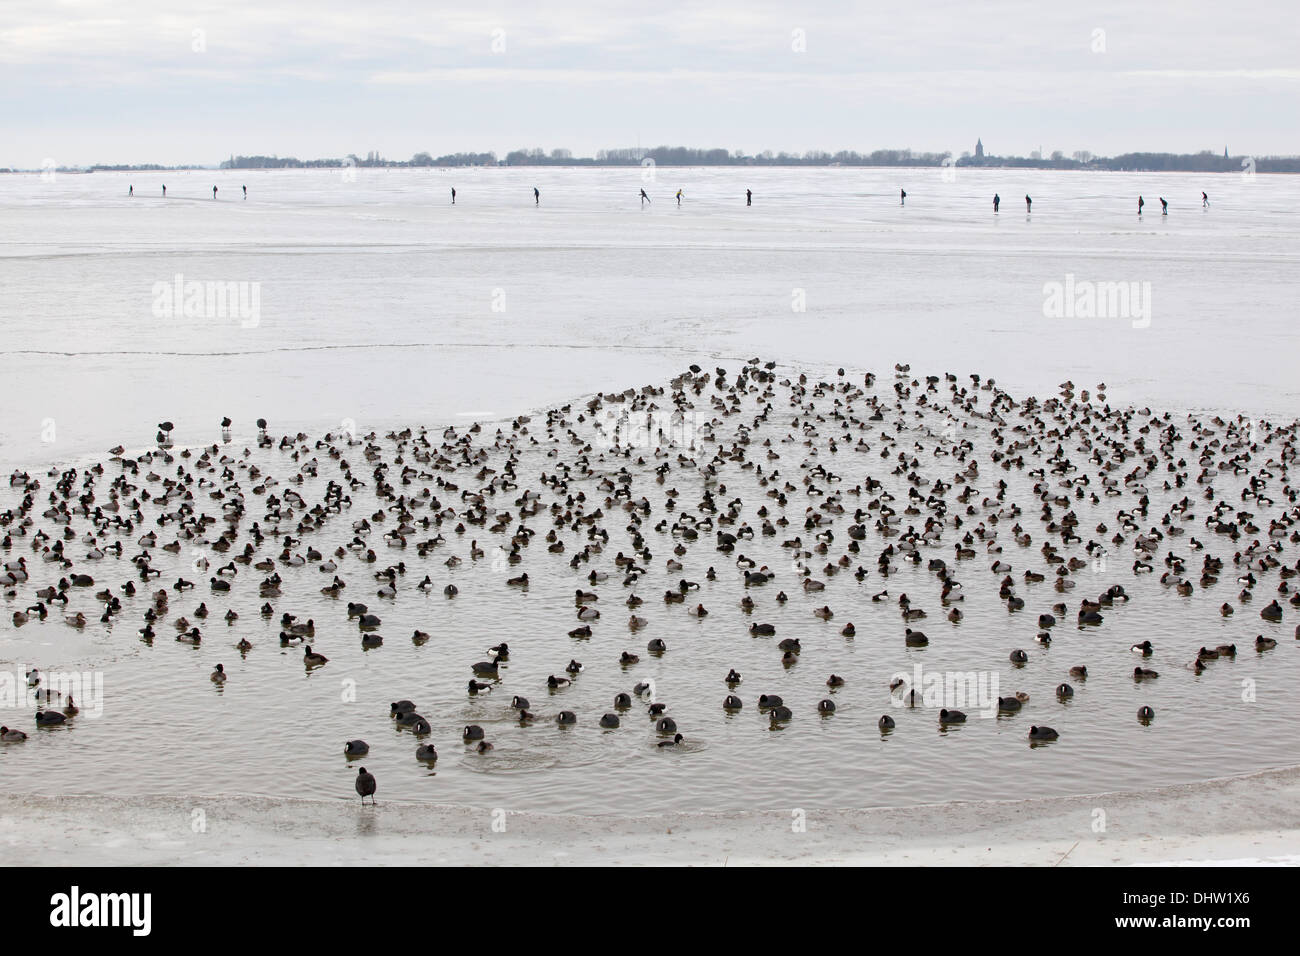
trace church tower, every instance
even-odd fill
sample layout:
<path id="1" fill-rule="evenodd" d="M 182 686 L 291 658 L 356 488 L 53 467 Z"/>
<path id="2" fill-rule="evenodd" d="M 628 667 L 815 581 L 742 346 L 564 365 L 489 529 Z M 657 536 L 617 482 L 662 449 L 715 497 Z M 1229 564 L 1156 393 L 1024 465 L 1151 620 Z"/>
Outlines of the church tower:
<path id="1" fill-rule="evenodd" d="M 978 139 L 975 149 L 975 159 L 981 159 L 984 157 L 984 149 L 982 144 L 982 140 Z"/>

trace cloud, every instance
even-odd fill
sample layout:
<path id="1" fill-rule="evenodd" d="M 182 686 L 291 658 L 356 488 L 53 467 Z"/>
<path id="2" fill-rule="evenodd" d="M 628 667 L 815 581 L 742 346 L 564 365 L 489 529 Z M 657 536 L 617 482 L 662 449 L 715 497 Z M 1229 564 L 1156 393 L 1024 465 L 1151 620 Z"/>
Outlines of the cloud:
<path id="1" fill-rule="evenodd" d="M 1300 152 L 1293 129 L 1277 124 L 1275 116 L 1295 109 L 1297 22 L 1289 0 L 1261 0 L 1244 12 L 1205 0 L 1057 5 L 1017 0 L 941 0 L 884 8 L 877 2 L 834 0 L 807 7 L 763 0 L 555 3 L 492 0 L 452 10 L 386 0 L 231 0 L 178 4 L 173 0 L 5 0 L 0 9 L 0 96 L 12 144 L 54 136 L 53 125 L 77 122 L 56 137 L 88 162 L 163 134 L 195 105 L 223 117 L 193 131 L 187 146 L 202 150 L 278 129 L 295 129 L 302 140 L 280 148 L 312 155 L 326 133 L 342 140 L 354 130 L 389 151 L 414 140 L 413 117 L 437 117 L 436 132 L 459 148 L 509 148 L 545 132 L 576 150 L 611 145 L 610 137 L 652 133 L 658 141 L 708 146 L 701 134 L 759 148 L 853 147 L 868 134 L 875 144 L 940 149 L 969 132 L 1023 145 L 1070 132 L 1079 148 L 1119 151 L 1156 132 L 1189 140 L 1252 139 L 1274 152 Z M 341 140 L 323 154 L 343 153 L 356 144 Z M 807 38 L 802 52 L 791 47 L 796 28 Z M 1178 149 L 1186 144 L 1144 141 L 1148 147 Z M 314 131 L 285 117 L 323 124 Z M 1104 50 L 1096 51 L 1096 30 L 1104 33 Z M 488 128 L 492 142 L 471 142 Z M 271 147 L 247 141 L 250 152 Z"/>

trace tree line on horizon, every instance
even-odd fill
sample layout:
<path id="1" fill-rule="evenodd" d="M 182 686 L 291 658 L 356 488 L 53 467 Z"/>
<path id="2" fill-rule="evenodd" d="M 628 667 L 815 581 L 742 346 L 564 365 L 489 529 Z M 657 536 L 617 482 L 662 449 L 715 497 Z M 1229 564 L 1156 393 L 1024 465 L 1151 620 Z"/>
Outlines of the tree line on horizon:
<path id="1" fill-rule="evenodd" d="M 220 165 L 224 169 L 376 167 L 387 168 L 490 166 L 632 166 L 652 163 L 657 166 L 852 166 L 875 167 L 908 166 L 1012 167 L 1021 168 L 1213 172 L 1239 172 L 1252 164 L 1254 171 L 1300 173 L 1300 156 L 1255 157 L 1220 155 L 1208 150 L 1193 154 L 1131 152 L 1104 158 L 1082 150 L 1067 157 L 1058 150 L 1045 157 L 1036 152 L 1027 157 L 920 152 L 909 149 L 883 149 L 865 153 L 849 150 L 834 152 L 812 150 L 802 153 L 764 151 L 753 155 L 721 148 L 705 149 L 663 146 L 651 148 L 601 149 L 592 157 L 577 157 L 568 149 L 543 150 L 539 148 L 513 150 L 500 160 L 494 152 L 458 152 L 435 157 L 429 152 L 418 152 L 408 160 L 390 160 L 373 151 L 362 158 L 353 153 L 342 159 L 320 159 L 303 161 L 290 157 L 260 156 L 234 156 Z"/>
<path id="2" fill-rule="evenodd" d="M 812 150 L 802 153 L 765 151 L 752 155 L 720 148 L 706 149 L 661 146 L 652 148 L 601 149 L 592 157 L 576 157 L 568 149 L 522 149 L 511 151 L 502 160 L 493 152 L 458 152 L 435 157 L 430 152 L 418 152 L 408 160 L 386 159 L 374 150 L 363 157 L 353 154 L 340 158 L 301 160 L 294 157 L 233 155 L 218 166 L 224 170 L 304 168 L 445 168 L 475 166 L 630 166 L 649 164 L 663 166 L 928 167 L 951 166 L 1098 170 L 1220 172 L 1300 173 L 1300 156 L 1255 157 L 1220 155 L 1208 150 L 1193 154 L 1134 152 L 1103 158 L 1081 150 L 1068 157 L 1058 150 L 1043 158 L 1037 151 L 1027 157 L 918 152 L 908 149 L 883 149 L 865 153 L 849 150 L 834 152 Z M 155 164 L 96 164 L 84 171 L 152 171 L 206 168 L 198 166 L 163 166 Z M 75 172 L 80 170 L 60 167 L 59 171 Z"/>

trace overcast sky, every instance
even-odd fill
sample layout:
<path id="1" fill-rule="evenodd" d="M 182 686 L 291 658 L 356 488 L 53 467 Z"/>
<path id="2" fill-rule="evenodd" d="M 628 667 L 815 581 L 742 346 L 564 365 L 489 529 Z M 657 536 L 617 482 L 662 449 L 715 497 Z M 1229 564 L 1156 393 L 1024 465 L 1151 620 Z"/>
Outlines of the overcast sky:
<path id="1" fill-rule="evenodd" d="M 1300 154 L 1300 13 L 1295 0 L 1154 0 L 1069 4 L 1053 0 L 906 0 L 892 3 L 645 0 L 580 4 L 565 0 L 441 4 L 321 0 L 0 0 L 0 164 L 32 169 L 51 157 L 59 163 L 216 163 L 233 153 L 331 157 L 374 150 L 401 160 L 413 154 L 565 147 L 582 156 L 607 147 L 669 145 L 779 151 L 899 148 L 971 151 L 978 136 L 991 153 L 1171 151 L 1231 150 L 1234 155 Z"/>

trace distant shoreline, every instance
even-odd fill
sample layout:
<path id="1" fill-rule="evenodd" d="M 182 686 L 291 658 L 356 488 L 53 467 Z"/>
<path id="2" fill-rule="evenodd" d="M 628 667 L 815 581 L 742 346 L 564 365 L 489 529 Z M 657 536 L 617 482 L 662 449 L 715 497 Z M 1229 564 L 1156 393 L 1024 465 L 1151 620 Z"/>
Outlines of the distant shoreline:
<path id="1" fill-rule="evenodd" d="M 1230 173 L 1300 173 L 1300 156 L 1217 155 L 1207 151 L 1195 154 L 1131 153 L 1110 157 L 1096 157 L 1082 153 L 1072 160 L 1056 154 L 1052 158 L 955 155 L 948 153 L 914 153 L 910 150 L 882 150 L 871 154 L 810 152 L 803 155 L 763 153 L 752 157 L 720 150 L 687 150 L 662 147 L 658 149 L 603 151 L 595 157 L 574 157 L 562 149 L 547 153 L 516 151 L 499 161 L 494 153 L 457 153 L 435 158 L 424 152 L 407 160 L 388 160 L 371 153 L 365 160 L 354 155 L 342 158 L 305 160 L 272 156 L 234 156 L 215 165 L 95 164 L 84 166 L 46 166 L 36 169 L 0 168 L 0 173 L 23 174 L 38 173 L 87 174 L 95 172 L 247 171 L 289 169 L 436 169 L 545 167 L 556 168 L 621 168 L 651 166 L 670 168 L 898 168 L 1029 169 L 1082 171 Z"/>

